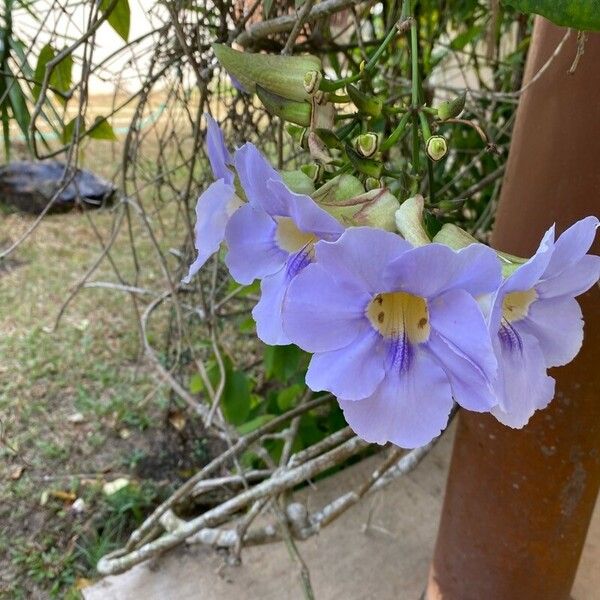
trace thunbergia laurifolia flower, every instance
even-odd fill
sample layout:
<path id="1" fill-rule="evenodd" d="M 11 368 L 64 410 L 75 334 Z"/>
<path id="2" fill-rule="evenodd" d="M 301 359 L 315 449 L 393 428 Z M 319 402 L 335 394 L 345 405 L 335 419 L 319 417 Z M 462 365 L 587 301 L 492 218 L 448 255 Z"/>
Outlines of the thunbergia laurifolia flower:
<path id="1" fill-rule="evenodd" d="M 255 146 L 248 142 L 236 152 L 234 159 L 236 171 L 248 202 L 233 215 L 227 224 L 225 237 L 228 247 L 228 253 L 225 260 L 233 278 L 240 283 L 247 284 L 256 279 L 261 279 L 261 298 L 253 311 L 258 336 L 265 342 L 271 344 L 286 344 L 291 343 L 281 327 L 281 306 L 286 289 L 291 280 L 313 260 L 315 243 L 319 240 L 336 240 L 343 231 L 343 227 L 337 220 L 322 209 L 308 196 L 294 193 L 284 184 L 281 178 Z"/>
<path id="2" fill-rule="evenodd" d="M 501 277 L 499 261 L 492 250 L 477 243 L 457 252 L 439 243 L 415 248 L 397 235 L 373 228 L 348 228 L 336 242 L 320 242 L 315 246 L 316 261 L 304 269 L 289 285 L 283 308 L 284 331 L 294 343 L 314 354 L 307 375 L 307 384 L 314 390 L 329 390 L 337 396 L 348 422 L 355 432 L 367 441 L 381 443 L 389 441 L 404 447 L 421 446 L 439 434 L 446 424 L 454 399 L 461 405 L 474 411 L 489 411 L 495 402 L 491 382 L 495 378 L 497 366 L 485 319 L 474 297 L 497 290 Z"/>
<path id="3" fill-rule="evenodd" d="M 196 209 L 196 222 L 194 232 L 194 243 L 198 254 L 196 259 L 190 266 L 189 271 L 183 282 L 188 283 L 206 262 L 211 255 L 217 252 L 224 238 L 226 225 L 232 214 L 241 206 L 242 202 L 235 192 L 234 183 L 234 175 L 230 167 L 232 163 L 232 158 L 225 144 L 222 132 L 216 122 L 210 115 L 206 115 L 208 127 L 206 139 L 208 156 L 215 180 L 198 198 Z"/>
<path id="4" fill-rule="evenodd" d="M 554 396 L 554 379 L 547 375 L 546 368 L 564 365 L 573 360 L 581 348 L 583 337 L 583 323 L 581 310 L 575 298 L 595 284 L 600 276 L 600 257 L 587 254 L 600 221 L 595 217 L 588 217 L 573 225 L 554 242 L 554 227 L 547 231 L 535 255 L 506 278 L 492 298 L 490 329 L 499 365 L 496 389 L 498 404 L 491 412 L 504 424 L 518 428 L 523 427 L 536 410 L 546 407 Z"/>

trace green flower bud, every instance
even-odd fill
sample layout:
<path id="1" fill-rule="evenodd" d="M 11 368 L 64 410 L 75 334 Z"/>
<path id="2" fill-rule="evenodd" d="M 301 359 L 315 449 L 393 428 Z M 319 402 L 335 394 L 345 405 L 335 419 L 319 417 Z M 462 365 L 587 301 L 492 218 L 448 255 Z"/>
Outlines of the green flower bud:
<path id="1" fill-rule="evenodd" d="M 288 171 L 281 171 L 280 173 L 285 184 L 294 192 L 300 194 L 311 195 L 314 191 L 314 180 L 305 173 L 303 169 L 298 170 Z"/>
<path id="2" fill-rule="evenodd" d="M 466 93 L 464 92 L 452 100 L 448 100 L 441 102 L 439 106 L 437 106 L 437 115 L 440 120 L 444 121 L 448 119 L 458 117 L 464 108 L 466 100 Z"/>
<path id="3" fill-rule="evenodd" d="M 381 99 L 366 94 L 353 85 L 349 84 L 345 87 L 348 95 L 359 111 L 373 117 L 378 117 L 382 113 L 383 103 Z"/>
<path id="4" fill-rule="evenodd" d="M 384 166 L 379 162 L 369 158 L 365 158 L 360 154 L 351 146 L 347 144 L 345 147 L 346 154 L 354 167 L 362 174 L 376 178 L 380 178 Z"/>
<path id="5" fill-rule="evenodd" d="M 369 191 L 380 188 L 382 187 L 381 182 L 379 179 L 371 177 L 367 177 L 365 180 L 365 187 L 367 191 Z"/>
<path id="6" fill-rule="evenodd" d="M 322 75 L 320 71 L 316 70 L 307 71 L 304 76 L 304 88 L 307 93 L 311 96 L 315 94 L 319 91 L 319 86 L 322 79 Z"/>
<path id="7" fill-rule="evenodd" d="M 321 165 L 314 163 L 310 163 L 301 166 L 300 169 L 302 172 L 314 182 L 318 180 L 322 172 L 322 168 Z"/>
<path id="8" fill-rule="evenodd" d="M 257 84 L 266 90 L 282 97 L 299 102 L 305 100 L 309 100 L 312 95 L 305 90 L 305 77 L 308 72 L 321 72 L 321 62 L 319 58 L 308 55 L 296 56 L 284 56 L 258 53 L 240 52 L 222 44 L 213 44 L 213 49 L 217 58 L 222 66 L 250 93 L 255 92 Z"/>
<path id="9" fill-rule="evenodd" d="M 358 136 L 355 140 L 354 144 L 356 149 L 363 157 L 367 158 L 371 158 L 376 152 L 378 148 L 378 136 L 374 133 L 369 132 Z"/>
<path id="10" fill-rule="evenodd" d="M 308 147 L 306 145 L 307 128 L 301 126 L 294 123 L 289 122 L 285 124 L 285 128 L 287 132 L 295 143 L 297 143 L 300 147 L 304 148 Z"/>
<path id="11" fill-rule="evenodd" d="M 299 102 L 288 99 L 275 94 L 257 85 L 256 92 L 260 100 L 268 112 L 277 116 L 286 121 L 294 123 L 301 126 L 308 127 L 311 123 L 312 108 L 308 102 Z"/>
<path id="12" fill-rule="evenodd" d="M 331 179 L 318 189 L 312 197 L 317 203 L 330 206 L 337 206 L 341 205 L 351 198 L 358 196 L 364 193 L 365 189 L 358 178 L 349 174 L 342 174 Z"/>
<path id="13" fill-rule="evenodd" d="M 427 154 L 433 161 L 438 161 L 445 157 L 448 151 L 448 147 L 446 139 L 440 135 L 434 135 L 428 138 L 426 144 L 426 148 Z"/>
<path id="14" fill-rule="evenodd" d="M 403 238 L 415 246 L 422 246 L 430 243 L 430 239 L 426 232 L 423 222 L 424 199 L 422 195 L 418 195 L 409 198 L 403 202 L 395 214 L 395 221 L 397 229 Z"/>

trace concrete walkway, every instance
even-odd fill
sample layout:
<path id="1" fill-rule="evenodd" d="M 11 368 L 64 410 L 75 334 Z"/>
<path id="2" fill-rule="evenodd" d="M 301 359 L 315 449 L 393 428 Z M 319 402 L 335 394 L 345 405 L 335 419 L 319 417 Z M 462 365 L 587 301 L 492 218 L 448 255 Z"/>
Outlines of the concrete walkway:
<path id="1" fill-rule="evenodd" d="M 385 490 L 365 499 L 316 536 L 304 542 L 298 542 L 298 547 L 308 567 L 317 600 L 418 600 L 424 588 L 437 527 L 451 447 L 451 435 L 448 435 L 413 473 L 390 484 Z M 222 557 L 210 548 L 198 547 L 176 549 L 156 561 L 139 565 L 123 575 L 108 577 L 83 591 L 85 600 L 298 600 L 304 599 L 297 568 L 282 543 L 244 549 L 242 566 L 226 568 Z M 600 600 L 600 505 L 598 503 L 573 592 L 573 600 Z M 308 506 L 319 506 L 338 495 L 340 490 L 358 485 L 381 459 L 370 459 L 320 483 L 306 495 Z"/>

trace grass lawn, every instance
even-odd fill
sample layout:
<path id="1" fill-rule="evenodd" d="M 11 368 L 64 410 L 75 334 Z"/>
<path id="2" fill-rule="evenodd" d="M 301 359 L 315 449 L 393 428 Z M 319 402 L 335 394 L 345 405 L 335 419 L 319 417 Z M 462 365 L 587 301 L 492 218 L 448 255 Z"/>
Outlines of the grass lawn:
<path id="1" fill-rule="evenodd" d="M 183 418 L 175 400 L 142 360 L 132 304 L 125 293 L 106 289 L 83 289 L 69 306 L 57 330 L 50 332 L 59 309 L 67 294 L 99 253 L 100 246 L 87 217 L 91 219 L 102 236 L 109 237 L 114 211 L 105 210 L 84 214 L 79 212 L 46 218 L 27 241 L 0 266 L 0 454 L 0 597 L 13 598 L 79 597 L 78 590 L 94 576 L 94 566 L 101 555 L 124 540 L 128 532 L 175 485 L 207 460 L 209 452 L 199 424 L 187 414 Z M 142 224 L 132 221 L 141 267 L 138 286 L 162 291 L 165 286 L 159 266 Z M 0 247 L 5 247 L 30 225 L 31 217 L 0 212 Z M 126 226 L 116 240 L 112 256 L 127 281 L 133 281 L 134 267 Z M 167 207 L 161 217 L 167 226 L 160 244 L 166 250 L 181 245 L 181 225 L 168 226 L 175 218 Z M 92 280 L 117 281 L 110 264 L 105 260 Z M 123 477 L 130 484 L 109 495 L 104 484 Z M 166 253 L 175 269 L 177 258 Z"/>

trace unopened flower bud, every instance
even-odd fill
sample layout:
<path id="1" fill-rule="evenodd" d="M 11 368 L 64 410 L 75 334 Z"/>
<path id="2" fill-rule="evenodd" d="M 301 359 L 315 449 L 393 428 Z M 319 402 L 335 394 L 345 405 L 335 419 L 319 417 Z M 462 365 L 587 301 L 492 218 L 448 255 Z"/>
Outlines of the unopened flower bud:
<path id="1" fill-rule="evenodd" d="M 409 242 L 414 246 L 420 246 L 429 244 L 430 240 L 423 223 L 424 199 L 422 195 L 417 195 L 404 201 L 396 212 L 395 217 L 396 226 L 399 233 Z"/>
<path id="2" fill-rule="evenodd" d="M 355 140 L 355 148 L 363 157 L 367 158 L 371 158 L 376 152 L 378 148 L 378 136 L 374 133 L 369 132 L 358 136 Z"/>
<path id="3" fill-rule="evenodd" d="M 348 84 L 346 88 L 348 95 L 359 111 L 373 117 L 378 117 L 382 113 L 383 103 L 381 99 L 364 93 L 360 89 L 355 86 Z"/>
<path id="4" fill-rule="evenodd" d="M 382 186 L 380 179 L 372 177 L 367 177 L 365 180 L 365 187 L 367 191 L 370 191 L 376 189 L 383 187 Z"/>
<path id="5" fill-rule="evenodd" d="M 322 75 L 320 71 L 315 70 L 311 70 L 306 72 L 304 76 L 304 88 L 307 93 L 312 96 L 319 90 L 319 86 L 322 79 Z"/>
<path id="6" fill-rule="evenodd" d="M 466 94 L 464 91 L 462 94 L 451 100 L 442 101 L 437 108 L 437 115 L 440 120 L 444 121 L 448 119 L 458 117 L 464 108 L 466 100 Z"/>
<path id="7" fill-rule="evenodd" d="M 287 132 L 295 143 L 304 148 L 306 148 L 306 142 L 307 128 L 293 123 L 289 122 L 284 126 Z"/>
<path id="8" fill-rule="evenodd" d="M 426 147 L 427 154 L 433 161 L 438 161 L 445 157 L 448 151 L 448 147 L 446 139 L 442 136 L 438 135 L 433 135 L 427 140 Z"/>
<path id="9" fill-rule="evenodd" d="M 300 167 L 300 170 L 310 178 L 313 182 L 318 180 L 319 176 L 321 175 L 322 169 L 321 165 L 314 163 L 308 163 L 310 164 L 305 164 Z"/>

